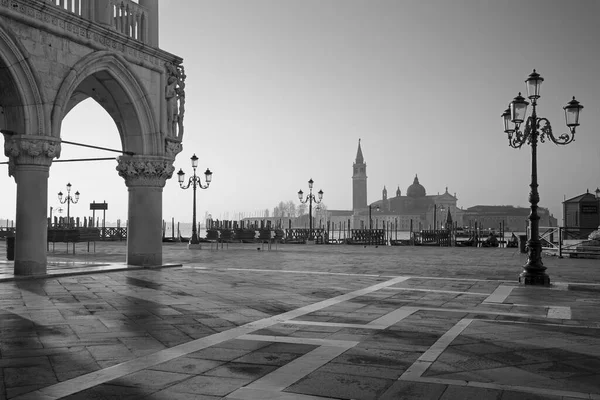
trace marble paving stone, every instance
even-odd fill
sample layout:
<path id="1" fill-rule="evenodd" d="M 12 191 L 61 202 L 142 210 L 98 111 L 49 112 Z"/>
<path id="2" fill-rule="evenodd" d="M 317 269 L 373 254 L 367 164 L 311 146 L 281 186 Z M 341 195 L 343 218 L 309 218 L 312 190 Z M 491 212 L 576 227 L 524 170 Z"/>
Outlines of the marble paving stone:
<path id="1" fill-rule="evenodd" d="M 520 392 L 506 390 L 501 393 L 500 400 L 566 400 L 567 398 L 560 396 L 554 396 L 546 394 L 540 394 Z"/>
<path id="2" fill-rule="evenodd" d="M 214 376 L 196 376 L 176 384 L 169 388 L 169 392 L 187 393 L 197 395 L 224 396 L 245 385 L 250 381 L 248 379 L 216 377 Z"/>
<path id="3" fill-rule="evenodd" d="M 403 370 L 413 363 L 422 354 L 418 352 L 413 352 L 397 351 L 388 349 L 370 348 L 365 348 L 360 345 L 348 350 L 333 360 L 333 362 L 347 364 L 362 366 L 369 366 L 394 369 Z"/>
<path id="4" fill-rule="evenodd" d="M 108 382 L 109 385 L 122 386 L 158 390 L 182 381 L 189 379 L 192 375 L 164 371 L 152 370 L 142 370 Z"/>
<path id="5" fill-rule="evenodd" d="M 223 364 L 223 361 L 209 360 L 187 357 L 179 357 L 164 363 L 158 364 L 150 368 L 152 370 L 163 371 L 195 375 L 200 374 L 213 369 Z"/>
<path id="6" fill-rule="evenodd" d="M 235 362 L 229 362 L 204 372 L 204 376 L 215 376 L 229 378 L 234 378 L 247 379 L 251 381 L 258 379 L 278 368 L 276 366 L 264 365 L 250 364 Z"/>
<path id="7" fill-rule="evenodd" d="M 584 375 L 589 375 L 588 371 L 583 371 L 571 365 L 566 364 L 562 362 L 547 362 L 543 363 L 527 364 L 519 366 L 520 369 L 537 374 L 545 378 L 556 379 L 567 379 L 573 376 Z M 600 389 L 600 381 L 598 387 Z"/>
<path id="8" fill-rule="evenodd" d="M 58 382 L 58 381 L 48 361 L 45 365 L 39 365 L 19 367 L 10 367 L 4 368 L 4 382 L 7 388 L 11 388 L 29 385 L 35 382 L 36 385 L 49 385 Z"/>
<path id="9" fill-rule="evenodd" d="M 152 393 L 155 390 L 150 388 L 130 387 L 106 384 L 103 384 L 68 396 L 62 397 L 61 400 L 135 400 L 145 398 L 145 395 Z"/>
<path id="10" fill-rule="evenodd" d="M 111 359 L 120 360 L 130 359 L 135 355 L 123 344 L 116 344 L 114 345 L 108 345 L 86 346 L 87 349 L 92 355 L 96 361 L 105 360 L 113 360 Z"/>
<path id="11" fill-rule="evenodd" d="M 11 399 L 17 396 L 30 393 L 47 385 L 42 383 L 43 384 L 36 383 L 38 384 L 32 384 L 23 386 L 13 387 L 6 387 L 6 395 L 7 399 Z M 38 400 L 39 396 L 34 396 L 31 400 Z"/>
<path id="12" fill-rule="evenodd" d="M 214 346 L 216 347 L 211 347 L 194 352 L 188 354 L 187 357 L 221 361 L 230 361 L 238 358 L 251 352 L 253 350 L 241 349 L 234 349 L 218 347 Z"/>
<path id="13" fill-rule="evenodd" d="M 254 352 L 247 354 L 236 359 L 234 361 L 241 363 L 257 364 L 264 365 L 280 366 L 284 365 L 293 360 L 299 356 L 299 354 L 288 353 L 274 352 L 254 351 Z"/>
<path id="14" fill-rule="evenodd" d="M 465 387 L 449 386 L 438 400 L 453 400 L 457 399 L 466 400 L 500 400 L 502 395 L 502 390 L 497 390 L 484 388 L 472 387 Z"/>
<path id="15" fill-rule="evenodd" d="M 261 351 L 273 353 L 280 353 L 301 354 L 305 354 L 315 349 L 316 345 L 314 344 L 290 343 L 282 342 L 277 343 L 272 343 L 257 350 Z"/>
<path id="16" fill-rule="evenodd" d="M 191 393 L 177 392 L 170 388 L 165 389 L 143 397 L 144 400 L 219 400 L 223 398 L 220 396 L 216 396 L 204 395 L 196 393 Z"/>
<path id="17" fill-rule="evenodd" d="M 336 398 L 364 400 L 375 400 L 385 392 L 394 382 L 394 380 L 343 374 L 337 374 L 315 371 L 286 389 L 285 392 L 313 395 L 325 396 Z"/>
<path id="18" fill-rule="evenodd" d="M 402 368 L 389 368 L 367 365 L 357 365 L 333 362 L 329 362 L 317 370 L 317 372 L 322 372 L 336 374 L 343 374 L 363 376 L 386 379 L 397 380 L 404 371 Z"/>
<path id="19" fill-rule="evenodd" d="M 435 400 L 439 399 L 442 394 L 446 389 L 448 385 L 438 384 L 433 384 L 418 382 L 398 381 L 388 388 L 378 400 L 423 400 L 421 399 Z"/>

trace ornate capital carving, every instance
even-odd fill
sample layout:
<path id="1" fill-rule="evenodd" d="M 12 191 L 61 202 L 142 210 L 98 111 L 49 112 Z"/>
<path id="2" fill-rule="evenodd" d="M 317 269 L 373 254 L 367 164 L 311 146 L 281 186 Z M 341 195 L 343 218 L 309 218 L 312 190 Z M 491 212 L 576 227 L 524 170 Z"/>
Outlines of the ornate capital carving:
<path id="1" fill-rule="evenodd" d="M 5 134 L 4 153 L 9 159 L 9 176 L 14 176 L 15 168 L 16 165 L 31 165 L 50 166 L 54 157 L 59 159 L 61 150 L 60 139 L 48 136 L 20 135 L 9 135 Z"/>
<path id="2" fill-rule="evenodd" d="M 125 182 L 128 187 L 136 186 L 157 187 L 164 187 L 167 179 L 171 179 L 174 169 L 172 162 L 174 160 L 159 156 L 120 156 L 118 159 L 118 164 L 116 168 L 120 176 L 124 178 Z"/>
<path id="3" fill-rule="evenodd" d="M 170 158 L 175 159 L 175 158 L 182 150 L 182 145 L 181 141 L 176 139 L 170 138 L 165 138 L 165 155 Z"/>

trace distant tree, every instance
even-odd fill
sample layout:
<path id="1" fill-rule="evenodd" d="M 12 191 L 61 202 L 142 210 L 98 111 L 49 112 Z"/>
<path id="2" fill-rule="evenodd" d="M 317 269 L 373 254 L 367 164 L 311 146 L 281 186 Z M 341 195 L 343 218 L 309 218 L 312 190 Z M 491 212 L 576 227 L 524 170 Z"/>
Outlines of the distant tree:
<path id="1" fill-rule="evenodd" d="M 294 202 L 295 201 L 290 200 L 286 203 L 286 207 L 287 217 L 291 218 L 296 217 L 296 206 Z"/>
<path id="2" fill-rule="evenodd" d="M 280 201 L 278 205 L 274 208 L 273 215 L 274 217 L 278 217 L 281 218 L 285 217 L 287 212 L 286 203 L 282 201 Z"/>
<path id="3" fill-rule="evenodd" d="M 269 209 L 267 209 L 269 208 L 265 209 L 264 213 L 264 217 L 267 218 L 269 218 Z"/>
<path id="4" fill-rule="evenodd" d="M 297 216 L 300 217 L 306 214 L 307 212 L 308 207 L 306 203 L 302 203 L 298 205 L 296 209 Z"/>

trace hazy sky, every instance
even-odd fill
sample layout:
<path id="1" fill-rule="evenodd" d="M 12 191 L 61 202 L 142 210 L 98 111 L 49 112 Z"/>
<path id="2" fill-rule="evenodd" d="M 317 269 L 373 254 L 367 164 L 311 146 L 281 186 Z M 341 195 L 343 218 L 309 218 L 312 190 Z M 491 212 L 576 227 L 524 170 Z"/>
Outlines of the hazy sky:
<path id="1" fill-rule="evenodd" d="M 509 147 L 499 116 L 519 91 L 526 92 L 524 81 L 534 67 L 545 78 L 537 112 L 550 120 L 557 135 L 566 131 L 562 107 L 574 96 L 584 105 L 575 143 L 562 147 L 547 142 L 538 147 L 540 206 L 549 207 L 562 224 L 562 196 L 572 197 L 600 186 L 600 3 L 596 0 L 483 1 L 319 0 L 160 0 L 160 48 L 183 57 L 187 75 L 184 149 L 174 165 L 191 174 L 190 156 L 198 155 L 200 174 L 208 167 L 214 172 L 211 187 L 198 193 L 198 216 L 208 212 L 215 218 L 233 217 L 236 212 L 254 213 L 275 207 L 280 200 L 296 200 L 299 188 L 307 192 L 310 177 L 325 192 L 324 201 L 330 209 L 351 209 L 352 167 L 359 137 L 368 169 L 368 202 L 379 200 L 385 184 L 391 196 L 399 185 L 403 195 L 417 173 L 428 194 L 444 192 L 446 185 L 458 198 L 458 205 L 465 208 L 480 204 L 528 206 L 531 160 L 530 146 L 515 150 Z M 81 193 L 80 204 L 72 206 L 71 216 L 91 215 L 88 202 L 105 200 L 109 203 L 108 220 L 127 219 L 127 189 L 115 170 L 116 161 L 89 163 L 56 163 L 51 167 L 49 183 L 49 206 L 59 207 L 56 194 L 69 182 Z M 63 124 L 62 139 L 112 147 L 121 147 L 115 125 L 104 110 L 89 100 L 74 108 Z M 184 222 L 191 220 L 192 190 L 180 190 L 175 174 L 164 188 L 163 218 Z M 0 218 L 14 218 L 16 186 L 4 167 L 0 180 Z M 64 145 L 61 159 L 112 156 L 106 153 Z"/>

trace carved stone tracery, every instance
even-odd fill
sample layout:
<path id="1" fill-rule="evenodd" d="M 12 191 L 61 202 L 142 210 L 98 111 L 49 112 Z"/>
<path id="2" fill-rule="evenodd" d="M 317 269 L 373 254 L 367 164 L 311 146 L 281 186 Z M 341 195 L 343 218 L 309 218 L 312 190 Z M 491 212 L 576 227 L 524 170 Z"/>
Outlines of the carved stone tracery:
<path id="1" fill-rule="evenodd" d="M 160 187 L 164 187 L 167 179 L 171 178 L 174 171 L 173 160 L 162 157 L 154 156 L 120 156 L 118 160 L 117 170 L 119 175 L 125 179 L 125 182 L 128 187 L 135 186 Z"/>
<path id="2" fill-rule="evenodd" d="M 4 152 L 9 159 L 9 168 L 8 170 L 9 176 L 14 176 L 16 165 L 31 165 L 50 166 L 54 158 L 60 158 L 61 146 L 59 139 L 47 136 L 19 135 L 5 135 Z"/>

